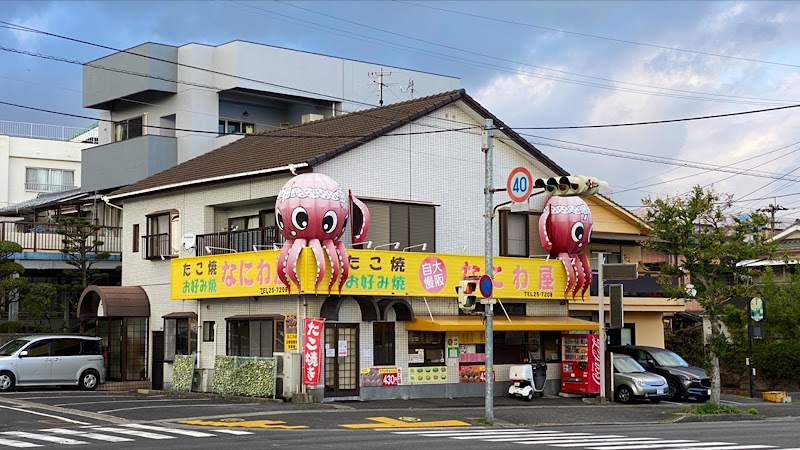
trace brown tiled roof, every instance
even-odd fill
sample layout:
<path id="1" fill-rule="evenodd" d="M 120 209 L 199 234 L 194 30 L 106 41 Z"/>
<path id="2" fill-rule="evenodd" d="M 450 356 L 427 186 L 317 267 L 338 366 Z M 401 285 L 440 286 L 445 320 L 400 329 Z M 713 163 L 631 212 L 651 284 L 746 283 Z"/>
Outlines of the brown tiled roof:
<path id="1" fill-rule="evenodd" d="M 109 197 L 138 195 L 162 189 L 216 181 L 237 176 L 247 176 L 252 174 L 304 163 L 311 167 L 372 140 L 456 101 L 463 101 L 487 118 L 492 118 L 496 126 L 535 157 L 560 175 L 568 174 L 533 146 L 503 124 L 474 100 L 462 89 L 330 118 L 282 128 L 245 137 L 234 142 L 204 154 L 142 180 L 112 192 Z M 461 124 L 443 122 L 441 128 L 464 128 Z"/>

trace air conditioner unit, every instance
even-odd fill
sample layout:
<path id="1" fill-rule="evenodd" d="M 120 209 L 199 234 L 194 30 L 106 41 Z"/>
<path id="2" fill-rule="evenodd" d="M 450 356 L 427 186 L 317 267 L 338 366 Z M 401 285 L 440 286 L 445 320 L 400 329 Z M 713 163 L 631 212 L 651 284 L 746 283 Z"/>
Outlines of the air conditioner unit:
<path id="1" fill-rule="evenodd" d="M 276 396 L 291 400 L 293 394 L 301 391 L 301 368 L 302 354 L 298 352 L 288 352 L 286 353 L 275 353 L 276 361 Z"/>
<path id="2" fill-rule="evenodd" d="M 310 114 L 305 114 L 301 116 L 301 123 L 304 124 L 308 122 L 324 119 L 324 115 L 318 114 L 308 113 Z"/>
<path id="3" fill-rule="evenodd" d="M 193 374 L 192 383 L 192 392 L 212 392 L 212 388 L 213 378 L 214 369 L 195 369 Z"/>

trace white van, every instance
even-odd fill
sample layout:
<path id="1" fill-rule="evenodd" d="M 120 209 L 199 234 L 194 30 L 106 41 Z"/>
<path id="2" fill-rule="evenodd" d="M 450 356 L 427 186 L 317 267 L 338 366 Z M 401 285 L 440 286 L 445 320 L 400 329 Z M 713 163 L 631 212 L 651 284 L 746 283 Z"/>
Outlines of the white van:
<path id="1" fill-rule="evenodd" d="M 0 347 L 0 393 L 16 387 L 77 385 L 86 390 L 94 390 L 98 384 L 105 383 L 105 362 L 99 337 L 41 335 L 24 337 L 13 340 Z"/>

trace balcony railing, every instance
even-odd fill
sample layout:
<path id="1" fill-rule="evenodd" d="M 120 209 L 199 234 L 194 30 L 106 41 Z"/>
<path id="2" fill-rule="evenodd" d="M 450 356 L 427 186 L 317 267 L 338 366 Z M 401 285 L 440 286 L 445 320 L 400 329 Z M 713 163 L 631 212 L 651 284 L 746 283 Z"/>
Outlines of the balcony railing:
<path id="1" fill-rule="evenodd" d="M 54 125 L 9 121 L 0 121 L 0 135 L 5 135 L 18 137 L 35 138 L 65 141 L 72 141 L 98 143 L 98 129 L 96 125 L 88 128 L 71 127 Z"/>
<path id="2" fill-rule="evenodd" d="M 26 182 L 25 187 L 26 191 L 39 192 L 60 192 L 68 190 L 74 189 L 77 187 L 73 184 L 67 185 L 44 183 Z"/>
<path id="3" fill-rule="evenodd" d="M 17 221 L 13 222 L 0 222 L 0 241 L 9 241 L 17 243 L 26 251 L 60 251 L 63 247 L 63 235 L 56 232 L 62 227 L 58 224 Z M 103 227 L 98 231 L 97 235 L 88 239 L 87 245 L 91 245 L 91 241 L 98 240 L 104 243 L 98 248 L 98 252 L 107 252 L 113 254 L 121 254 L 121 227 Z"/>
<path id="4" fill-rule="evenodd" d="M 196 236 L 197 256 L 230 253 L 231 251 L 242 252 L 253 251 L 254 247 L 257 249 L 263 249 L 271 246 L 276 243 L 280 242 L 277 231 L 275 227 L 265 227 L 252 229 L 211 233 Z"/>
<path id="5" fill-rule="evenodd" d="M 141 253 L 143 259 L 154 260 L 171 258 L 174 256 L 171 247 L 171 241 L 169 232 L 160 234 L 142 236 L 142 246 L 143 250 Z"/>

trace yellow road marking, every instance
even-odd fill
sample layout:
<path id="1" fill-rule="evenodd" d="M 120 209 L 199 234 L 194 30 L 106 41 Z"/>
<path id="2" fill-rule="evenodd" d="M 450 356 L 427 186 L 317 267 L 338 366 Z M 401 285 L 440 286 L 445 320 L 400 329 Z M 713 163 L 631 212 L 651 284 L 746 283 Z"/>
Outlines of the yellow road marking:
<path id="1" fill-rule="evenodd" d="M 193 420 L 188 420 L 186 421 L 179 421 L 178 423 L 190 425 L 208 426 L 217 427 L 226 427 L 253 428 L 276 429 L 285 429 L 289 430 L 300 429 L 305 429 L 309 427 L 300 425 L 291 426 L 287 425 L 286 426 L 284 421 L 261 420 L 251 421 L 239 421 L 235 422 L 217 421 Z"/>
<path id="2" fill-rule="evenodd" d="M 339 425 L 342 427 L 353 429 L 365 429 L 388 428 L 418 428 L 441 427 L 459 427 L 470 426 L 470 424 L 456 420 L 449 420 L 425 422 L 411 422 L 385 417 L 369 417 L 367 419 L 378 423 L 347 424 Z"/>

